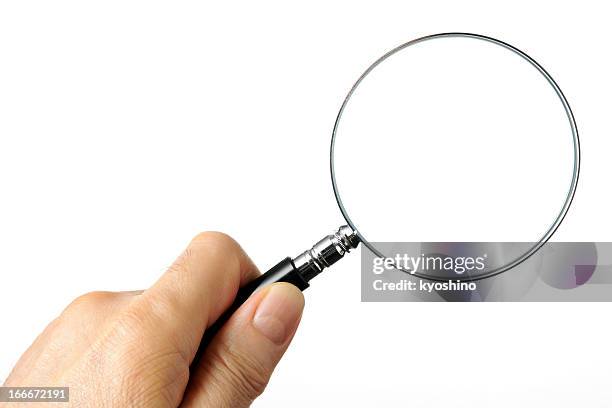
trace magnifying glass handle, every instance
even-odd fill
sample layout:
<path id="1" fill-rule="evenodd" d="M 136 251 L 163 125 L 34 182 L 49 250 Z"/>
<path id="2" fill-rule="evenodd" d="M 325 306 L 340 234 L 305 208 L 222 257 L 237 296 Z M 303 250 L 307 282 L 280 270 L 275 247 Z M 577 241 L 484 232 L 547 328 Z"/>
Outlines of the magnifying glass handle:
<path id="1" fill-rule="evenodd" d="M 360 241 L 356 233 L 349 226 L 342 226 L 334 233 L 323 238 L 310 249 L 293 258 L 287 257 L 262 275 L 245 285 L 239 290 L 233 303 L 216 321 L 213 325 L 206 330 L 192 365 L 197 363 L 206 346 L 222 326 L 241 305 L 254 293 L 275 282 L 287 282 L 293 284 L 302 291 L 309 287 L 309 281 L 325 269 L 344 257 L 344 255 L 357 247 Z"/>

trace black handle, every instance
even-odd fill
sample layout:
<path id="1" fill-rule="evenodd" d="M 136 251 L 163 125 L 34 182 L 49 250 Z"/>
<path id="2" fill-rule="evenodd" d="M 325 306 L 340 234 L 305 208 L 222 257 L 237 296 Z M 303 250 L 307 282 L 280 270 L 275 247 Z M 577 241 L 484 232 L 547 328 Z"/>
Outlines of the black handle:
<path id="1" fill-rule="evenodd" d="M 276 282 L 287 282 L 293 284 L 302 291 L 309 287 L 309 283 L 303 278 L 296 268 L 292 259 L 287 257 L 262 275 L 245 285 L 239 290 L 233 303 L 205 332 L 195 357 L 192 363 L 192 367 L 197 364 L 206 347 L 210 342 L 214 336 L 237 309 L 255 292 L 264 287 Z"/>

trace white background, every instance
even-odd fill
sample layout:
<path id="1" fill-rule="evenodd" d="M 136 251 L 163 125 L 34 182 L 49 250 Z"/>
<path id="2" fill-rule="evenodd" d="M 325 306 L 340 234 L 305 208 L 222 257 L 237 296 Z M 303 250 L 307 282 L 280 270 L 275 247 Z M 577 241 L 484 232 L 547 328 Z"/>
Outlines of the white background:
<path id="1" fill-rule="evenodd" d="M 329 182 L 327 149 L 336 112 L 349 87 L 366 66 L 388 49 L 417 36 L 445 31 L 470 31 L 498 37 L 528 52 L 548 69 L 570 100 L 581 134 L 583 157 L 581 180 L 573 207 L 556 240 L 610 240 L 612 198 L 609 193 L 611 130 L 610 122 L 610 11 L 603 2 L 405 2 L 229 2 L 207 5 L 200 2 L 118 1 L 93 2 L 73 1 L 37 2 L 20 0 L 0 3 L 0 300 L 1 320 L 0 378 L 4 378 L 35 335 L 75 296 L 91 290 L 127 290 L 149 286 L 197 231 L 215 229 L 231 233 L 263 269 L 303 249 L 342 223 Z M 610 304 L 360 304 L 359 256 L 351 256 L 315 280 L 306 294 L 307 305 L 299 332 L 257 407 L 359 406 L 462 407 L 607 407 L 611 401 Z"/>

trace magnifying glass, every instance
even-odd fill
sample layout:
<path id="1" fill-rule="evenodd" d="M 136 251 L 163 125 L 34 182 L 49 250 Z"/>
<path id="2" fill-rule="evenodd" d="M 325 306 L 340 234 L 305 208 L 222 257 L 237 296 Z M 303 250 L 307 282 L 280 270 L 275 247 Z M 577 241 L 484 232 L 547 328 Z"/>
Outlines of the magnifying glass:
<path id="1" fill-rule="evenodd" d="M 348 93 L 337 116 L 331 139 L 330 166 L 333 189 L 340 210 L 347 224 L 295 258 L 287 258 L 257 279 L 241 289 L 234 304 L 219 321 L 219 326 L 254 292 L 273 282 L 287 281 L 304 291 L 309 281 L 361 243 L 376 256 L 388 260 L 395 268 L 425 279 L 442 280 L 450 278 L 444 271 L 407 268 L 394 257 L 397 242 L 429 243 L 428 249 L 439 250 L 449 243 L 519 242 L 501 260 L 477 272 L 453 277 L 462 280 L 480 280 L 510 270 L 532 256 L 555 232 L 567 213 L 575 193 L 579 173 L 580 153 L 577 127 L 570 107 L 560 88 L 543 67 L 525 53 L 502 41 L 481 35 L 465 33 L 445 33 L 423 37 L 403 44 L 385 54 L 363 72 Z"/>
<path id="2" fill-rule="evenodd" d="M 390 260 L 404 242 L 421 242 L 421 251 L 413 252 L 424 257 L 427 252 L 470 252 L 467 247 L 478 248 L 480 253 L 490 252 L 502 243 L 504 254 L 482 268 L 460 275 L 442 268 L 416 268 L 394 262 L 394 267 L 422 278 L 433 280 L 479 280 L 497 275 L 517 266 L 534 254 L 555 232 L 567 213 L 575 192 L 579 173 L 580 154 L 578 133 L 571 109 L 561 90 L 545 69 L 525 53 L 506 43 L 489 37 L 465 33 L 445 33 L 420 38 L 395 48 L 373 63 L 354 84 L 341 107 L 334 128 L 331 145 L 331 174 L 335 196 L 343 216 L 365 246 L 378 257 Z"/>

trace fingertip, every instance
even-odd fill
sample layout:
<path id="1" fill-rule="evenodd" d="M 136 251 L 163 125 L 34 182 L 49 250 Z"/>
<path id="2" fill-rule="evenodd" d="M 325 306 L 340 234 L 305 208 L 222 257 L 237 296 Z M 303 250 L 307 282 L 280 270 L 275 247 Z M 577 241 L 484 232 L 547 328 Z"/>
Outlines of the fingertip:
<path id="1" fill-rule="evenodd" d="M 292 284 L 281 282 L 271 285 L 261 297 L 253 316 L 252 323 L 254 328 L 265 337 L 269 340 L 278 345 L 282 345 L 288 342 L 292 337 L 300 321 L 305 302 L 302 292 Z"/>

